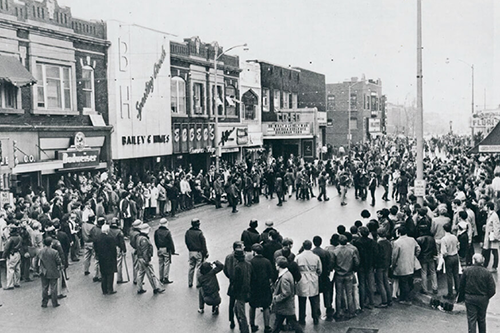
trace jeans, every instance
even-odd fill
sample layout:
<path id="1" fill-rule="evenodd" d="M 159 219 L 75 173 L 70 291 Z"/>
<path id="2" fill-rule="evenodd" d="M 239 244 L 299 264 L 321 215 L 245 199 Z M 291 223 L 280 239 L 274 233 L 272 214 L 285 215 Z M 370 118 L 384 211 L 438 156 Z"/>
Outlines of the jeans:
<path id="1" fill-rule="evenodd" d="M 155 276 L 152 264 L 150 262 L 146 262 L 143 258 L 138 258 L 137 261 L 138 261 L 137 284 L 138 291 L 142 290 L 143 280 L 145 274 L 147 276 L 152 287 L 155 290 L 160 288 L 160 284 L 156 276 Z"/>
<path id="2" fill-rule="evenodd" d="M 375 278 L 378 291 L 380 293 L 381 299 L 381 304 L 388 304 L 392 302 L 392 292 L 390 284 L 389 285 L 388 269 L 378 268 L 375 272 Z"/>
<path id="3" fill-rule="evenodd" d="M 458 255 L 453 255 L 455 256 L 448 256 L 444 257 L 446 274 L 447 280 L 448 291 L 448 295 L 453 295 L 453 283 L 454 281 L 455 289 L 458 294 L 459 280 L 459 273 L 458 275 L 459 267 L 459 262 Z"/>
<path id="4" fill-rule="evenodd" d="M 159 270 L 159 275 L 160 281 L 167 280 L 169 279 L 169 275 L 171 260 L 171 255 L 167 250 L 167 248 L 159 248 L 158 250 Z"/>
<path id="5" fill-rule="evenodd" d="M 468 326 L 468 333 L 476 333 L 476 325 L 479 329 L 479 333 L 486 333 L 486 311 L 488 306 L 489 300 L 486 296 L 473 295 L 465 294 L 465 302 L 467 314 Z"/>
<path id="6" fill-rule="evenodd" d="M 342 300 L 345 294 L 347 301 L 347 309 L 350 316 L 354 315 L 355 311 L 354 299 L 353 290 L 353 281 L 354 275 L 350 274 L 345 276 L 340 276 L 342 275 L 335 274 L 334 280 L 336 293 L 336 297 L 335 301 L 337 313 L 340 313 L 342 306 Z"/>
<path id="7" fill-rule="evenodd" d="M 437 290 L 439 288 L 438 287 L 435 262 L 431 259 L 432 260 L 424 261 L 420 261 L 421 266 L 421 270 L 422 288 L 424 292 L 428 292 L 428 274 L 430 274 L 431 286 L 433 291 Z"/>
<path id="8" fill-rule="evenodd" d="M 374 292 L 372 288 L 374 284 L 374 274 L 372 269 L 367 270 L 358 270 L 359 289 L 360 307 L 363 308 L 368 305 L 373 306 L 373 298 Z"/>
<path id="9" fill-rule="evenodd" d="M 498 267 L 499 260 L 498 249 L 483 249 L 482 252 L 483 256 L 485 259 L 484 263 L 484 267 L 488 267 L 491 253 L 493 253 L 493 257 L 494 257 L 493 261 L 493 265 L 492 268 L 497 269 Z"/>
<path id="10" fill-rule="evenodd" d="M 198 270 L 203 260 L 202 253 L 199 251 L 189 251 L 189 262 L 188 281 L 188 285 L 191 286 L 193 285 L 194 275 L 196 270 L 197 271 Z"/>
<path id="11" fill-rule="evenodd" d="M 399 276 L 397 277 L 399 281 L 400 294 L 399 299 L 401 301 L 411 301 L 410 298 L 410 293 L 413 287 L 413 274 L 409 274 L 411 275 Z"/>
<path id="12" fill-rule="evenodd" d="M 57 304 L 58 304 L 57 298 L 58 294 L 57 287 L 57 283 L 58 279 L 48 279 L 43 275 L 41 275 L 42 289 L 42 305 L 47 305 L 49 298 L 49 294 L 51 299 L 53 306 Z M 50 295 L 49 292 L 49 286 L 50 288 Z"/>
<path id="13" fill-rule="evenodd" d="M 299 296 L 298 298 L 299 302 L 299 322 L 304 322 L 306 317 L 306 301 L 308 297 L 310 302 L 311 308 L 311 315 L 314 320 L 318 320 L 320 315 L 320 302 L 319 295 L 315 295 L 317 296 L 303 297 Z"/>
<path id="14" fill-rule="evenodd" d="M 249 329 L 248 322 L 246 317 L 245 304 L 246 304 L 244 301 L 236 299 L 234 309 L 236 317 L 238 321 L 239 327 L 241 333 L 249 333 Z"/>

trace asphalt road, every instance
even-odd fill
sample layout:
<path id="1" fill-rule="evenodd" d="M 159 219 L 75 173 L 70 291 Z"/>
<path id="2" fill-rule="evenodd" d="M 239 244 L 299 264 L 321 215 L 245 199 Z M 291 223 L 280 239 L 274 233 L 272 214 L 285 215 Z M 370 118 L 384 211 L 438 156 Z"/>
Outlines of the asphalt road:
<path id="1" fill-rule="evenodd" d="M 191 218 L 198 217 L 201 221 L 201 226 L 206 238 L 211 261 L 217 259 L 223 262 L 226 255 L 231 252 L 233 241 L 237 240 L 252 218 L 259 221 L 258 230 L 263 231 L 265 221 L 272 220 L 281 234 L 294 240 L 294 253 L 298 250 L 302 241 L 320 235 L 325 246 L 340 223 L 349 226 L 360 217 L 361 210 L 365 208 L 374 214 L 379 208 L 392 206 L 391 202 L 378 201 L 376 207 L 369 206 L 369 202 L 355 201 L 352 192 L 348 194 L 348 205 L 342 206 L 334 188 L 330 187 L 328 191 L 331 201 L 319 203 L 315 198 L 308 201 L 296 201 L 294 196 L 280 207 L 276 207 L 277 199 L 267 200 L 261 196 L 261 202 L 251 207 L 240 206 L 238 213 L 232 214 L 229 208 L 215 210 L 213 206 L 204 206 L 188 212 L 180 213 L 178 218 L 171 220 L 169 224 L 179 256 L 173 258 L 170 278 L 174 283 L 166 286 L 166 293 L 159 295 L 154 295 L 147 279 L 145 286 L 147 293 L 137 296 L 135 287 L 132 283 L 117 285 L 117 294 L 104 296 L 101 292 L 100 283 L 92 283 L 92 275 L 84 276 L 82 261 L 70 265 L 68 272 L 70 279 L 68 297 L 62 300 L 60 308 L 41 308 L 41 285 L 39 279 L 29 283 L 22 283 L 22 288 L 11 291 L 0 290 L 0 326 L 3 332 L 163 332 L 230 332 L 228 317 L 228 299 L 225 295 L 229 283 L 222 272 L 219 276 L 222 299 L 219 316 L 212 316 L 210 310 L 201 315 L 197 313 L 198 295 L 196 288 L 189 289 L 187 285 L 187 250 L 184 243 L 184 233 L 190 226 Z M 356 318 L 346 322 L 322 322 L 317 326 L 313 326 L 309 307 L 305 332 L 346 332 L 349 327 L 374 328 L 382 332 L 467 332 L 467 323 L 465 315 L 453 315 L 430 309 L 416 306 L 407 307 L 396 304 L 392 308 L 366 311 Z M 500 294 L 491 300 L 487 321 L 489 332 L 500 332 Z M 258 312 L 257 323 L 263 332 L 262 315 Z M 130 274 L 132 269 L 130 254 L 127 258 Z M 157 226 L 156 220 L 152 225 L 151 238 Z M 383 193 L 380 187 L 376 192 L 379 199 Z M 157 274 L 157 261 L 155 256 L 153 263 Z"/>

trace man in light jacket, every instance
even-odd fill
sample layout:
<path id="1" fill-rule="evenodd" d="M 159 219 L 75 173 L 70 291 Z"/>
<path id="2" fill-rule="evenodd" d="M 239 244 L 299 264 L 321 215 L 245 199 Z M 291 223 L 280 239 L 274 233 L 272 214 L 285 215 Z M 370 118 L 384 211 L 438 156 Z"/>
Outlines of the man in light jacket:
<path id="1" fill-rule="evenodd" d="M 320 258 L 311 251 L 312 247 L 311 241 L 307 240 L 303 242 L 303 247 L 304 251 L 297 256 L 296 260 L 301 274 L 301 278 L 297 285 L 297 294 L 299 297 L 299 324 L 305 325 L 305 311 L 307 297 L 311 304 L 311 308 L 314 325 L 319 324 L 319 277 L 322 272 L 322 267 Z"/>
<path id="2" fill-rule="evenodd" d="M 392 260 L 393 274 L 399 280 L 400 292 L 400 298 L 399 302 L 404 305 L 410 305 L 412 304 L 409 296 L 413 282 L 413 276 L 415 268 L 415 261 L 420 253 L 420 247 L 415 239 L 407 236 L 407 231 L 405 226 L 401 226 L 397 229 L 396 233 L 399 238 L 394 242 L 394 246 L 392 254 Z"/>

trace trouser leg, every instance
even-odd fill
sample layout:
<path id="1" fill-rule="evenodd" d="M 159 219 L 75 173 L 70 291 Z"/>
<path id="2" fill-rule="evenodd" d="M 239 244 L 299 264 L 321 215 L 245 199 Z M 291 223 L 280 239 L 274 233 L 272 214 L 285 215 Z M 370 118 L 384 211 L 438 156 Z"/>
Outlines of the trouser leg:
<path id="1" fill-rule="evenodd" d="M 388 300 L 387 299 L 387 295 L 383 279 L 383 269 L 376 269 L 376 274 L 375 276 L 377 288 L 379 293 L 381 297 L 381 304 L 387 304 Z M 422 271 L 423 273 L 423 268 Z"/>
<path id="2" fill-rule="evenodd" d="M 306 314 L 306 303 L 307 297 L 303 297 L 299 296 L 298 298 L 299 304 L 299 322 L 305 322 Z"/>
<path id="3" fill-rule="evenodd" d="M 235 313 L 238 321 L 239 327 L 241 333 L 249 333 L 249 329 L 245 310 L 245 302 L 240 300 L 236 300 L 235 303 Z"/>
<path id="4" fill-rule="evenodd" d="M 123 282 L 123 274 L 122 270 L 123 264 L 124 256 L 123 252 L 119 249 L 117 247 L 117 281 L 121 282 L 122 280 Z"/>
<path id="5" fill-rule="evenodd" d="M 84 272 L 89 272 L 91 260 L 93 253 L 93 243 L 85 243 L 84 248 Z"/>

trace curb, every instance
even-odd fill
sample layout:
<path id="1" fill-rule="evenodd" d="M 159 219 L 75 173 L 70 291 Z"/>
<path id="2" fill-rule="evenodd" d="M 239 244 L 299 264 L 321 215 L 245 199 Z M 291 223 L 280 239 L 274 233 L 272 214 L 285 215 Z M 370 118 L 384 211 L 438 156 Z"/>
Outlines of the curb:
<path id="1" fill-rule="evenodd" d="M 436 308 L 431 305 L 431 301 L 435 299 L 439 300 L 445 304 L 450 304 L 451 302 L 442 299 L 442 297 L 438 297 L 429 295 L 425 295 L 418 292 L 413 298 L 414 304 L 419 306 L 426 307 L 438 310 L 449 314 L 456 315 L 466 314 L 466 306 L 462 303 L 453 303 L 453 311 L 445 311 L 442 306 Z"/>

